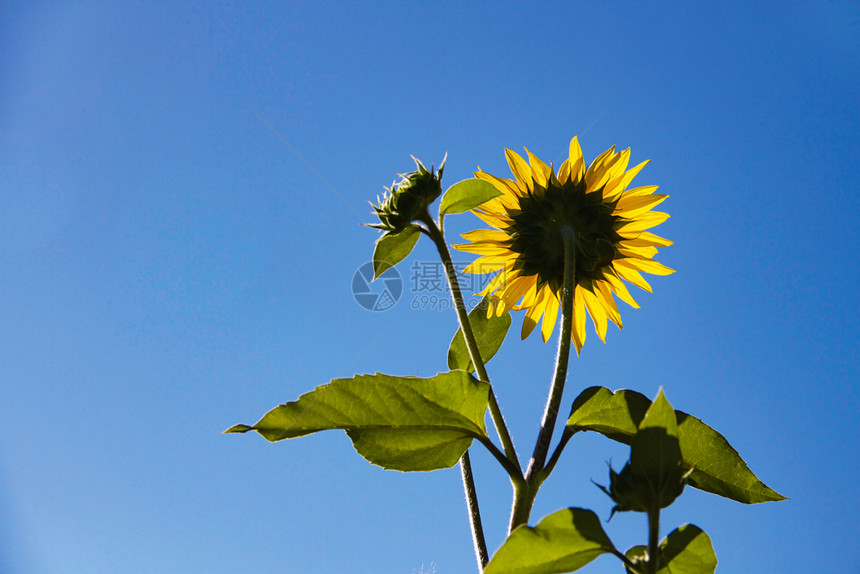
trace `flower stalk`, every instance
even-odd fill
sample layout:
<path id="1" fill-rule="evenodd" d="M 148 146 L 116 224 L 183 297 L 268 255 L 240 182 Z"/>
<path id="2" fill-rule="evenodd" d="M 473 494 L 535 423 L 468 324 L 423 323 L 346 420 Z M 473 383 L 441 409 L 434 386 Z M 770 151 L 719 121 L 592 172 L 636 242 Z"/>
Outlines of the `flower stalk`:
<path id="1" fill-rule="evenodd" d="M 525 477 L 527 486 L 521 496 L 516 497 L 513 505 L 509 532 L 521 524 L 527 523 L 537 490 L 546 476 L 544 472 L 547 456 L 558 414 L 568 370 L 571 344 L 576 265 L 576 232 L 572 226 L 567 225 L 560 228 L 564 247 L 564 274 L 561 311 L 561 330 L 554 374 L 540 429 L 533 453 Z"/>
<path id="2" fill-rule="evenodd" d="M 660 551 L 659 546 L 659 522 L 660 508 L 658 504 L 653 504 L 648 512 L 649 534 L 647 570 L 648 574 L 657 574 L 660 559 L 659 555 Z"/>
<path id="3" fill-rule="evenodd" d="M 421 230 L 433 241 L 442 260 L 454 306 L 469 354 L 479 380 L 489 383 L 489 378 L 469 321 L 456 272 L 447 245 L 440 229 L 427 211 L 418 219 L 427 226 Z M 474 545 L 481 572 L 487 564 L 489 559 L 480 516 L 474 480 L 472 476 L 468 450 L 461 459 L 461 469 L 469 510 Z M 491 385 L 489 391 L 489 404 L 491 416 L 505 452 L 505 458 L 500 460 L 510 475 L 516 491 L 524 483 L 523 474 L 509 433 Z"/>
<path id="4" fill-rule="evenodd" d="M 431 238 L 436 246 L 442 260 L 452 297 L 453 303 L 471 360 L 476 370 L 479 380 L 489 383 L 489 377 L 479 351 L 478 345 L 471 327 L 456 272 L 446 243 L 438 227 L 428 213 L 421 221 L 428 227 L 422 230 Z M 489 397 L 489 404 L 491 416 L 500 439 L 507 459 L 521 479 L 523 475 L 513 443 L 494 393 L 490 386 Z M 518 477 L 511 475 L 512 481 Z M 510 472 L 510 468 L 506 464 L 506 468 Z"/>

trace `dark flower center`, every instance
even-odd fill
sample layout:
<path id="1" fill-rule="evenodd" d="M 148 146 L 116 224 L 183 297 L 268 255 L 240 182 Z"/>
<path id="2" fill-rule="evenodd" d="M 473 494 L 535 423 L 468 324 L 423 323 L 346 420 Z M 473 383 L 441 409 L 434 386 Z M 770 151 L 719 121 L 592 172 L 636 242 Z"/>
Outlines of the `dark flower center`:
<path id="1" fill-rule="evenodd" d="M 612 229 L 619 217 L 611 215 L 616 203 L 604 203 L 601 190 L 585 193 L 586 186 L 584 181 L 577 184 L 569 182 L 562 187 L 549 186 L 543 194 L 530 193 L 520 198 L 518 209 L 510 210 L 508 214 L 514 221 L 505 231 L 511 236 L 510 251 L 520 254 L 514 267 L 524 275 L 537 275 L 539 285 L 548 283 L 553 290 L 559 289 L 563 283 L 564 265 L 564 250 L 561 227 L 572 226 L 576 233 L 576 270 L 575 281 L 603 278 L 602 268 L 611 263 L 616 255 L 615 246 L 621 237 Z"/>

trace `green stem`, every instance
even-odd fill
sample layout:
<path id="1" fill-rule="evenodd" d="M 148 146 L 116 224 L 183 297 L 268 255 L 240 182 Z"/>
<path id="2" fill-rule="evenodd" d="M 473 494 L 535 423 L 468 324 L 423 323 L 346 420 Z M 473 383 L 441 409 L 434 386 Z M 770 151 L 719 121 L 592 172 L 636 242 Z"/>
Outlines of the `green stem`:
<path id="1" fill-rule="evenodd" d="M 574 432 L 565 429 L 562 436 L 553 453 L 547 462 L 544 469 L 539 475 L 539 480 L 538 484 L 541 484 L 552 471 L 558 461 L 563 450 L 569 441 L 573 437 Z"/>
<path id="2" fill-rule="evenodd" d="M 460 462 L 461 472 L 467 502 L 470 524 L 473 537 L 473 541 L 476 557 L 478 564 L 478 571 L 482 572 L 489 561 L 477 497 L 471 466 L 469 453 L 467 450 L 461 458 Z"/>
<path id="3" fill-rule="evenodd" d="M 660 551 L 659 546 L 659 520 L 660 510 L 658 506 L 648 511 L 649 532 L 648 555 L 647 570 L 648 574 L 657 574 L 660 559 L 659 555 Z"/>
<path id="4" fill-rule="evenodd" d="M 537 490 L 545 476 L 544 470 L 547 456 L 557 418 L 566 379 L 570 354 L 572 327 L 576 261 L 576 253 L 575 249 L 576 233 L 572 227 L 564 225 L 561 229 L 564 247 L 564 273 L 561 309 L 561 326 L 555 370 L 538 437 L 525 477 L 526 481 L 526 488 L 516 495 L 513 506 L 509 531 L 520 525 L 527 523 Z"/>
<path id="5" fill-rule="evenodd" d="M 428 214 L 425 219 L 420 220 L 427 225 L 427 229 L 422 229 L 433 241 L 442 259 L 457 316 L 472 363 L 475 367 L 479 380 L 489 383 L 489 378 L 483 361 L 470 323 L 454 266 L 446 243 L 438 227 Z M 494 425 L 501 441 L 506 455 L 512 466 L 517 469 L 518 476 L 514 475 L 510 477 L 515 482 L 522 479 L 522 471 L 508 430 L 493 390 L 491 385 L 489 393 L 489 408 Z"/>
<path id="6" fill-rule="evenodd" d="M 456 273 L 447 244 L 441 231 L 427 211 L 420 220 L 427 226 L 421 230 L 435 243 L 443 264 L 457 317 L 473 365 L 480 380 L 489 384 L 489 378 L 469 321 Z M 461 470 L 468 506 L 473 540 L 480 573 L 490 560 L 489 559 L 478 506 L 477 495 L 469 457 L 468 450 L 461 459 Z M 505 450 L 505 454 L 508 464 L 504 466 L 508 472 L 515 486 L 524 482 L 522 471 L 507 428 L 491 385 L 489 391 L 489 406 L 493 422 Z M 491 449 L 495 456 L 499 449 Z"/>
<path id="7" fill-rule="evenodd" d="M 633 563 L 630 559 L 616 549 L 614 547 L 611 552 L 623 562 L 627 569 L 631 572 L 641 573 L 641 571 L 638 564 Z"/>

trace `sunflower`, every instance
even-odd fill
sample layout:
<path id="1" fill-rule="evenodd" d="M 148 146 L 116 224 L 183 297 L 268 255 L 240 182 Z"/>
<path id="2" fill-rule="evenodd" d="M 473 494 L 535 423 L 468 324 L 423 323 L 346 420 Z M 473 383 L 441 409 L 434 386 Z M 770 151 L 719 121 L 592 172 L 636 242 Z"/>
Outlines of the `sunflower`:
<path id="1" fill-rule="evenodd" d="M 675 271 L 653 260 L 660 247 L 670 246 L 672 242 L 647 231 L 668 219 L 669 214 L 650 211 L 669 196 L 654 193 L 658 186 L 627 187 L 648 161 L 627 170 L 631 150 L 616 152 L 614 146 L 601 154 L 586 168 L 578 139 L 573 137 L 567 158 L 557 172 L 526 149 L 529 162 L 513 151 L 506 149 L 506 157 L 515 180 L 500 178 L 479 170 L 474 176 L 493 184 L 502 194 L 471 211 L 494 229 L 478 229 L 462 235 L 469 243 L 453 246 L 459 250 L 480 255 L 465 271 L 478 274 L 499 271 L 480 295 L 493 295 L 488 315 L 501 315 L 507 310 L 526 310 L 521 335 L 525 340 L 543 316 L 541 333 L 544 343 L 551 337 L 559 312 L 564 275 L 564 244 L 561 228 L 570 227 L 575 231 L 575 286 L 571 337 L 579 354 L 585 339 L 586 312 L 590 315 L 597 333 L 604 343 L 608 320 L 622 328 L 621 318 L 613 295 L 635 308 L 640 307 L 630 294 L 624 280 L 651 293 L 651 288 L 641 272 L 665 276 Z"/>

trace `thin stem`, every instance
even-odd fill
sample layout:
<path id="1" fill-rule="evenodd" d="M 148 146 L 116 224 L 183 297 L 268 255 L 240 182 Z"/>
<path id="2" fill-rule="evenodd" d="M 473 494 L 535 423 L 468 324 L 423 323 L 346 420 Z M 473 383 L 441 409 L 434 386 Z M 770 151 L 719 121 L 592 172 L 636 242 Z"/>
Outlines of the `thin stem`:
<path id="1" fill-rule="evenodd" d="M 467 503 L 475 553 L 478 564 L 478 571 L 482 573 L 489 560 L 478 503 L 476 490 L 471 468 L 470 457 L 467 450 L 461 458 L 460 462 L 461 472 Z"/>
<path id="2" fill-rule="evenodd" d="M 442 260 L 445 270 L 454 305 L 472 363 L 475 367 L 479 380 L 489 383 L 489 378 L 476 341 L 466 310 L 455 269 L 446 243 L 434 221 L 428 214 L 422 222 L 428 227 L 423 232 L 429 236 L 436 246 Z M 489 392 L 489 408 L 494 425 L 501 441 L 507 458 L 517 470 L 518 476 L 512 474 L 511 479 L 515 482 L 522 479 L 522 471 L 509 433 L 491 385 Z"/>
<path id="3" fill-rule="evenodd" d="M 510 476 L 515 476 L 521 471 L 514 467 L 504 454 L 488 437 L 478 439 L 497 460 Z"/>
<path id="4" fill-rule="evenodd" d="M 620 559 L 631 572 L 641 572 L 638 565 L 634 563 L 617 549 L 613 548 L 612 553 L 613 554 Z"/>
<path id="5" fill-rule="evenodd" d="M 564 247 L 564 274 L 561 311 L 561 328 L 555 370 L 538 437 L 525 477 L 528 488 L 524 489 L 522 495 L 515 497 L 509 530 L 511 531 L 518 525 L 527 523 L 535 496 L 540 483 L 555 425 L 567 375 L 571 342 L 576 261 L 575 245 L 576 233 L 572 227 L 564 225 L 561 229 Z"/>
<path id="6" fill-rule="evenodd" d="M 659 521 L 660 509 L 656 506 L 648 511 L 649 533 L 648 555 L 647 570 L 648 574 L 656 574 L 658 570 L 658 566 L 660 561 L 659 552 Z"/>
<path id="7" fill-rule="evenodd" d="M 538 484 L 542 483 L 549 475 L 554 468 L 563 450 L 569 441 L 573 436 L 574 432 L 569 432 L 566 428 L 562 436 L 553 453 L 547 462 L 544 469 L 539 475 L 539 480 Z"/>
<path id="8" fill-rule="evenodd" d="M 430 215 L 426 212 L 421 220 L 427 227 L 421 229 L 435 244 L 443 263 L 457 316 L 471 359 L 480 380 L 489 384 L 489 378 L 469 321 L 455 269 L 443 234 Z M 482 572 L 489 560 L 478 504 L 477 495 L 468 452 L 461 457 L 461 470 L 470 518 L 470 523 L 479 571 Z M 489 386 L 489 405 L 492 418 L 505 450 L 505 458 L 509 463 L 504 465 L 517 489 L 516 485 L 524 482 L 522 471 L 509 434 L 491 386 Z M 493 445 L 491 451 L 498 459 L 498 449 Z"/>

